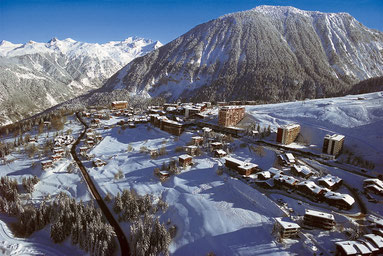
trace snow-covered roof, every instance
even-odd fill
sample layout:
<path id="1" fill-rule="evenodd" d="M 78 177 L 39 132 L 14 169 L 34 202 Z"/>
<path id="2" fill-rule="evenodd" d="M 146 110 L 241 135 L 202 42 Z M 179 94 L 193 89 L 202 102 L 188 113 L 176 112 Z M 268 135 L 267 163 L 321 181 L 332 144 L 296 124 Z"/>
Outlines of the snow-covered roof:
<path id="1" fill-rule="evenodd" d="M 188 145 L 190 146 L 185 146 L 185 148 L 193 149 L 197 149 L 197 146 L 193 145 Z"/>
<path id="2" fill-rule="evenodd" d="M 221 110 L 236 109 L 241 109 L 245 107 L 243 106 L 224 106 L 220 108 L 222 109 Z"/>
<path id="3" fill-rule="evenodd" d="M 354 198 L 347 194 L 343 194 L 335 192 L 329 191 L 328 190 L 325 194 L 325 197 L 329 199 L 338 200 L 342 200 L 348 204 L 350 206 L 354 204 L 355 200 Z"/>
<path id="4" fill-rule="evenodd" d="M 364 238 L 368 239 L 368 240 L 373 242 L 378 248 L 383 248 L 383 238 L 381 236 L 373 234 L 367 234 L 363 236 Z"/>
<path id="5" fill-rule="evenodd" d="M 204 138 L 200 136 L 199 136 L 193 136 L 192 139 L 195 140 L 199 140 Z"/>
<path id="6" fill-rule="evenodd" d="M 213 150 L 218 154 L 227 154 L 224 150 L 220 149 L 216 149 L 218 150 Z"/>
<path id="7" fill-rule="evenodd" d="M 295 170 L 299 173 L 301 173 L 307 176 L 308 175 L 313 173 L 310 168 L 304 165 L 295 165 L 294 163 L 294 166 Z"/>
<path id="8" fill-rule="evenodd" d="M 218 146 L 223 144 L 220 142 L 212 142 L 211 145 Z"/>
<path id="9" fill-rule="evenodd" d="M 244 162 L 240 160 L 232 157 L 230 156 L 228 156 L 224 158 L 226 160 L 224 161 L 229 161 L 234 163 L 238 165 L 242 165 L 243 163 Z"/>
<path id="10" fill-rule="evenodd" d="M 364 180 L 364 184 L 371 183 L 376 185 L 382 188 L 383 188 L 383 181 L 379 179 L 374 178 L 376 179 L 369 178 L 371 179 L 366 179 Z"/>
<path id="11" fill-rule="evenodd" d="M 342 141 L 340 140 L 344 139 L 345 136 L 343 135 L 336 134 L 330 135 L 328 134 L 324 137 L 327 139 L 328 139 L 336 141 Z"/>
<path id="12" fill-rule="evenodd" d="M 319 186 L 315 183 L 312 181 L 303 181 L 299 183 L 296 185 L 301 186 L 305 186 L 314 193 L 317 194 L 318 194 L 325 189 Z"/>
<path id="13" fill-rule="evenodd" d="M 208 127 L 204 127 L 201 129 L 205 132 L 211 132 L 212 130 L 212 129 Z"/>
<path id="14" fill-rule="evenodd" d="M 193 157 L 187 154 L 182 154 L 184 155 L 180 155 L 179 158 L 183 160 L 185 160 Z"/>
<path id="15" fill-rule="evenodd" d="M 326 183 L 327 185 L 331 187 L 337 184 L 342 181 L 342 179 L 336 176 L 330 175 L 332 174 L 328 174 L 325 176 L 320 178 L 318 181 L 322 181 Z"/>
<path id="16" fill-rule="evenodd" d="M 365 188 L 372 188 L 381 193 L 382 191 L 383 193 L 383 188 L 381 188 L 381 187 L 374 184 L 370 184 L 370 185 L 365 186 Z"/>
<path id="17" fill-rule="evenodd" d="M 42 164 L 47 164 L 52 163 L 52 160 L 45 160 L 40 163 Z"/>
<path id="18" fill-rule="evenodd" d="M 271 174 L 278 175 L 276 174 L 281 174 L 282 172 L 282 171 L 273 167 L 272 167 L 268 170 Z"/>
<path id="19" fill-rule="evenodd" d="M 178 122 L 172 120 L 166 119 L 164 118 L 162 121 L 167 123 L 176 125 L 181 126 L 182 126 L 182 124 Z"/>
<path id="20" fill-rule="evenodd" d="M 258 175 L 261 175 L 266 178 L 266 179 L 271 177 L 271 173 L 268 171 L 261 171 L 263 172 L 259 172 Z"/>
<path id="21" fill-rule="evenodd" d="M 285 154 L 289 162 L 291 162 L 295 161 L 295 158 L 292 153 L 287 153 Z"/>
<path id="22" fill-rule="evenodd" d="M 126 104 L 129 102 L 125 101 L 113 101 L 112 104 Z"/>
<path id="23" fill-rule="evenodd" d="M 297 127 L 301 127 L 300 126 L 299 124 L 286 124 L 288 125 L 284 125 L 279 128 L 286 129 L 292 129 Z"/>
<path id="24" fill-rule="evenodd" d="M 305 210 L 305 215 L 309 215 L 322 218 L 331 220 L 335 220 L 334 215 L 327 213 L 322 212 L 308 209 Z"/>
<path id="25" fill-rule="evenodd" d="M 160 171 L 159 173 L 164 176 L 165 176 L 169 175 L 169 172 L 167 171 Z"/>
<path id="26" fill-rule="evenodd" d="M 277 217 L 279 218 L 275 218 L 278 223 L 286 230 L 287 229 L 298 229 L 301 227 L 298 224 L 290 220 L 289 218 L 285 217 L 281 218 L 283 217 Z"/>
<path id="27" fill-rule="evenodd" d="M 243 162 L 239 167 L 239 168 L 247 170 L 252 169 L 258 167 L 258 165 L 253 163 Z"/>
<path id="28" fill-rule="evenodd" d="M 360 253 L 364 254 L 371 253 L 371 252 L 365 245 L 358 241 L 342 241 L 340 242 L 336 242 L 335 244 L 341 247 L 346 254 L 347 255 L 356 255 Z"/>

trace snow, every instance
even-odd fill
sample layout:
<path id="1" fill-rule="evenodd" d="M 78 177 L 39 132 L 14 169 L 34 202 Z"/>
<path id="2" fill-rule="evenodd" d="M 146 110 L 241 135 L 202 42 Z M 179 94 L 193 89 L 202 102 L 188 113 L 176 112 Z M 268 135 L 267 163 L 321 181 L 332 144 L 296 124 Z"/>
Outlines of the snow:
<path id="1" fill-rule="evenodd" d="M 326 134 L 341 134 L 345 136 L 344 147 L 350 149 L 357 155 L 361 155 L 364 159 L 375 162 L 376 166 L 383 167 L 383 134 L 381 128 L 383 125 L 383 92 L 377 92 L 361 95 L 349 95 L 344 97 L 309 100 L 283 103 L 251 106 L 246 106 L 246 113 L 254 117 L 255 121 L 264 127 L 270 125 L 272 130 L 276 131 L 277 127 L 293 122 L 300 124 L 301 128 L 300 134 L 311 144 L 309 150 L 315 153 L 320 154 L 322 150 L 323 140 Z M 363 100 L 357 100 L 361 97 L 366 98 Z"/>

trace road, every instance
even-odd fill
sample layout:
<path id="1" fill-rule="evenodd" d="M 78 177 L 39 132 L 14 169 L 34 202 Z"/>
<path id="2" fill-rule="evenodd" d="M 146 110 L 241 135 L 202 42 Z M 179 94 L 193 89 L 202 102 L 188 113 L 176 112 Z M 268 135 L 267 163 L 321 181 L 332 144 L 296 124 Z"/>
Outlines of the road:
<path id="1" fill-rule="evenodd" d="M 76 162 L 79 167 L 91 193 L 97 202 L 104 215 L 112 227 L 113 227 L 118 239 L 120 246 L 121 250 L 121 254 L 125 256 L 130 256 L 130 250 L 128 242 L 125 235 L 122 230 L 119 224 L 115 219 L 107 206 L 100 195 L 86 169 L 79 158 L 76 152 L 76 148 L 85 134 L 88 126 L 81 118 L 77 112 L 76 114 L 78 119 L 84 126 L 84 130 L 73 145 L 71 151 L 73 158 Z"/>

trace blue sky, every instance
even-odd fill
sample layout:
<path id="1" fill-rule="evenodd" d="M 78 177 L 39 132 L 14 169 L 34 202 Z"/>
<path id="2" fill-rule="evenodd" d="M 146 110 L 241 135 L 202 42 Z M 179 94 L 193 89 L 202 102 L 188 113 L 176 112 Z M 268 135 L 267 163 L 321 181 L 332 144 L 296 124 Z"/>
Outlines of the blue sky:
<path id="1" fill-rule="evenodd" d="M 16 43 L 23 43 L 31 40 L 41 42 L 45 42 L 54 37 L 61 39 L 69 37 L 79 41 L 99 43 L 115 40 L 122 40 L 130 36 L 137 36 L 160 41 L 166 43 L 174 39 L 199 24 L 229 13 L 251 9 L 259 5 L 289 5 L 305 10 L 316 10 L 326 12 L 347 12 L 368 27 L 383 31 L 383 0 L 266 0 L 189 0 L 185 1 L 177 0 L 75 0 L 0 0 L 0 40 L 6 40 Z"/>

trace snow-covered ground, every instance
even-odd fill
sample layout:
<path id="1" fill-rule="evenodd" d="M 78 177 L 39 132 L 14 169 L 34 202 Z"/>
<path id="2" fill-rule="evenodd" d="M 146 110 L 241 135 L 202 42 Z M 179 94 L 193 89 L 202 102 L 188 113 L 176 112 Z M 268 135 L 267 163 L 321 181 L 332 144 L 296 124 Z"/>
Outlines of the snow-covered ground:
<path id="1" fill-rule="evenodd" d="M 0 165 L 0 176 L 7 176 L 17 179 L 20 185 L 23 177 L 30 177 L 35 175 L 41 180 L 34 186 L 35 190 L 32 192 L 30 200 L 35 203 L 39 203 L 42 199 L 48 195 L 54 196 L 62 191 L 67 193 L 78 200 L 89 201 L 91 197 L 87 189 L 86 183 L 84 182 L 80 172 L 76 167 L 72 173 L 67 172 L 68 165 L 73 162 L 71 158 L 70 159 L 64 158 L 55 163 L 53 168 L 42 170 L 40 162 L 49 158 L 49 155 L 39 159 L 37 155 L 30 159 L 24 151 L 21 145 L 15 152 L 5 157 L 8 163 Z M 42 230 L 33 233 L 30 237 L 21 239 L 14 237 L 7 224 L 15 221 L 14 219 L 0 213 L 0 255 L 83 255 L 87 253 L 71 245 L 71 241 L 65 241 L 62 245 L 54 244 L 50 237 L 50 231 L 47 227 Z M 71 128 L 74 137 L 76 138 L 84 127 L 76 120 L 75 116 L 69 116 L 65 125 L 64 132 Z M 46 140 L 53 140 L 56 133 L 53 129 L 49 130 L 45 128 L 38 138 L 38 145 L 42 147 Z M 37 133 L 36 129 L 29 133 L 33 138 Z M 5 141 L 13 142 L 13 138 L 10 135 Z"/>
<path id="2" fill-rule="evenodd" d="M 301 133 L 305 139 L 311 144 L 310 150 L 320 153 L 323 142 L 323 137 L 328 133 L 332 134 L 336 133 L 345 135 L 345 148 L 350 149 L 360 156 L 367 160 L 375 162 L 376 168 L 382 170 L 383 164 L 383 92 L 378 92 L 369 94 L 355 95 L 351 95 L 343 97 L 311 100 L 274 104 L 270 104 L 253 106 L 246 106 L 246 112 L 253 116 L 255 120 L 263 126 L 271 126 L 274 131 L 277 126 L 295 122 L 301 124 Z"/>

